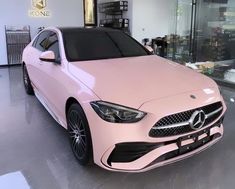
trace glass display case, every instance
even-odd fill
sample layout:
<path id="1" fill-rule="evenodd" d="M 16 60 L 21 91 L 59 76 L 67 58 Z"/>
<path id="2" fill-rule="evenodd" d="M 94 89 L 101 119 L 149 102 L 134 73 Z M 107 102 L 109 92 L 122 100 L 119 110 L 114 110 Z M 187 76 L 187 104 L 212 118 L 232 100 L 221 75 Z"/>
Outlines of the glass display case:
<path id="1" fill-rule="evenodd" d="M 178 0 L 178 4 L 176 16 L 176 29 L 168 37 L 169 48 L 168 49 L 168 57 L 178 62 L 189 65 L 194 64 L 193 68 L 197 68 L 201 72 L 206 74 L 218 80 L 235 84 L 235 0 Z"/>

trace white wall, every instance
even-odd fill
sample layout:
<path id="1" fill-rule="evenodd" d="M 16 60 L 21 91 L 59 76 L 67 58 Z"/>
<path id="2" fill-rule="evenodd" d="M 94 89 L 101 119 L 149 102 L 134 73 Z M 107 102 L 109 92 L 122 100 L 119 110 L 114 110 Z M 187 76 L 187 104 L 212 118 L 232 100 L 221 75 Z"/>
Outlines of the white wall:
<path id="1" fill-rule="evenodd" d="M 162 37 L 172 32 L 171 29 L 172 24 L 174 24 L 174 20 L 176 12 L 176 0 L 131 0 L 132 2 L 132 33 L 134 38 L 141 42 L 143 38 L 150 38 L 150 39 L 158 37 Z"/>
<path id="2" fill-rule="evenodd" d="M 31 0 L 1 0 L 0 25 L 0 64 L 7 64 L 6 47 L 4 25 L 18 26 L 31 25 L 32 37 L 36 34 L 38 27 L 43 26 L 84 26 L 83 4 L 83 0 L 47 0 L 48 5 L 47 7 L 51 12 L 51 18 L 33 18 L 28 16 L 28 10 L 31 9 Z M 141 42 L 143 38 L 153 38 L 166 35 L 172 32 L 172 27 L 174 22 L 176 7 L 176 0 L 129 0 L 129 10 L 124 16 L 130 19 L 130 28 L 132 35 L 136 39 Z M 98 2 L 110 1 L 112 0 L 98 0 Z"/>
<path id="3" fill-rule="evenodd" d="M 15 26 L 19 26 L 30 25 L 32 37 L 37 33 L 37 28 L 41 26 L 82 26 L 84 25 L 83 4 L 83 0 L 68 0 L 70 1 L 62 0 L 47 0 L 47 7 L 51 12 L 51 18 L 34 18 L 28 16 L 28 12 L 31 8 L 31 0 L 1 0 L 0 23 L 0 64 L 7 64 L 6 48 L 5 33 L 5 28 L 4 30 L 5 25 Z"/>
<path id="4" fill-rule="evenodd" d="M 128 0 L 129 8 L 128 12 L 124 14 L 124 17 L 130 19 L 130 30 L 132 34 L 132 36 L 140 42 L 142 42 L 142 39 L 146 38 L 150 38 L 150 39 L 158 37 L 163 37 L 168 34 L 174 32 L 175 28 L 176 9 L 177 5 L 177 0 Z M 97 1 L 100 2 L 115 1 L 117 0 L 101 0 Z"/>

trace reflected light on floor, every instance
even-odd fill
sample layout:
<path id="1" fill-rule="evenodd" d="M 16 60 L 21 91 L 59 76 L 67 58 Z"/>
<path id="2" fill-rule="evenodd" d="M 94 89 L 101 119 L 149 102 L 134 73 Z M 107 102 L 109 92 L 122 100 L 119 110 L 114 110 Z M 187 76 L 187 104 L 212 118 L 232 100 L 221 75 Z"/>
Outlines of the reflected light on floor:
<path id="1" fill-rule="evenodd" d="M 3 189 L 30 189 L 30 187 L 27 182 L 24 176 L 21 172 L 13 172 L 15 173 L 11 173 L 4 175 L 0 176 L 0 188 Z"/>

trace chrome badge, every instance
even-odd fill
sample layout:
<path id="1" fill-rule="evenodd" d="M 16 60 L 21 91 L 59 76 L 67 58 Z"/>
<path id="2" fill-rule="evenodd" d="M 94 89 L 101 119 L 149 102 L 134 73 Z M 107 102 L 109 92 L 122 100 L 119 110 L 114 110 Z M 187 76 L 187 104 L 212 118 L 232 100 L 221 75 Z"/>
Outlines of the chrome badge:
<path id="1" fill-rule="evenodd" d="M 202 128 L 206 120 L 206 116 L 203 110 L 199 110 L 201 111 L 195 111 L 192 115 L 189 121 L 189 123 L 190 127 L 194 130 L 198 130 Z"/>

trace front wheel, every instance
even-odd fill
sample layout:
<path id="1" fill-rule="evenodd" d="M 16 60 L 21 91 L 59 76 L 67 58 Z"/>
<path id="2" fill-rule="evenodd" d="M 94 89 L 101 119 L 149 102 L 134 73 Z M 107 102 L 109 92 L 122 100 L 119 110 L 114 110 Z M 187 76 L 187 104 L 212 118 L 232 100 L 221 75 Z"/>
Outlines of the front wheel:
<path id="1" fill-rule="evenodd" d="M 25 65 L 23 65 L 23 80 L 25 88 L 26 93 L 30 95 L 34 95 L 34 91 L 32 86 L 31 83 L 28 73 L 27 69 Z"/>
<path id="2" fill-rule="evenodd" d="M 75 103 L 70 106 L 70 107 L 67 113 L 67 121 L 69 137 L 72 150 L 76 158 L 81 165 L 85 165 L 89 163 L 91 159 L 92 155 L 92 145 L 90 132 L 87 120 L 85 115 L 80 106 L 76 103 Z"/>

